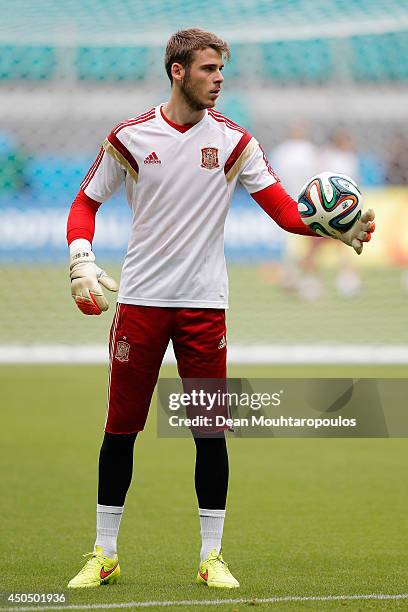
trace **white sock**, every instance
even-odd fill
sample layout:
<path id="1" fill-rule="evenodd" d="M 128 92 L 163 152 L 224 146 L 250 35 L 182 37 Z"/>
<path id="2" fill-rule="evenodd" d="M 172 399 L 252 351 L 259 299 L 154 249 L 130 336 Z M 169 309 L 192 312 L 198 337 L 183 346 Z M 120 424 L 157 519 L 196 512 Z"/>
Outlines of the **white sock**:
<path id="1" fill-rule="evenodd" d="M 200 561 L 207 559 L 211 551 L 215 548 L 218 554 L 221 549 L 221 544 L 225 515 L 225 509 L 199 509 L 199 510 L 202 544 L 200 554 Z"/>
<path id="2" fill-rule="evenodd" d="M 115 556 L 117 548 L 117 540 L 119 529 L 124 507 L 110 506 L 97 504 L 97 525 L 95 546 L 101 546 L 104 550 L 104 555 L 112 558 Z"/>

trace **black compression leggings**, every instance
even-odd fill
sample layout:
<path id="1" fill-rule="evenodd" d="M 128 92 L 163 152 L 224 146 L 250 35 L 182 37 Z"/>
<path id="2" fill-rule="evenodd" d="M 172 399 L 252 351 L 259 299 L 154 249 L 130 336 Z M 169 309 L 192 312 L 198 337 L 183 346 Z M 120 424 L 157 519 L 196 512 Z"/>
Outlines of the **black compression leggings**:
<path id="1" fill-rule="evenodd" d="M 136 434 L 115 434 L 105 433 L 99 457 L 98 503 L 102 505 L 123 506 L 127 492 L 131 482 L 133 470 L 133 451 Z M 196 447 L 195 486 L 199 507 L 207 509 L 225 509 L 228 485 L 229 470 L 227 449 L 225 437 L 205 438 L 194 438 Z"/>
<path id="2" fill-rule="evenodd" d="M 227 496 L 229 473 L 229 467 L 227 447 L 225 436 L 212 438 L 204 437 L 194 438 L 196 447 L 195 482 L 195 487 L 199 508 L 208 509 L 225 509 Z"/>
<path id="3" fill-rule="evenodd" d="M 98 504 L 114 506 L 123 506 L 127 492 L 131 482 L 133 471 L 133 449 L 137 433 L 129 434 L 113 434 L 105 432 L 103 441 L 100 452 L 99 463 Z"/>

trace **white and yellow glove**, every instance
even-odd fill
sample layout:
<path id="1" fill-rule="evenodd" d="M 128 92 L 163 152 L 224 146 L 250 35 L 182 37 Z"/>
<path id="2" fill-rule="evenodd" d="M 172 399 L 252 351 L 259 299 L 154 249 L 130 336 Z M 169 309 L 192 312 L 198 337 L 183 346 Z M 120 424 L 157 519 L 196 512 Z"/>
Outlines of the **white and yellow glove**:
<path id="1" fill-rule="evenodd" d="M 79 239 L 72 242 L 70 246 L 70 264 L 71 294 L 81 312 L 88 315 L 100 315 L 102 311 L 108 310 L 109 304 L 102 290 L 102 286 L 111 291 L 118 291 L 118 286 L 116 281 L 108 276 L 105 271 L 98 267 L 95 263 L 95 256 L 91 249 L 91 245 L 88 240 Z"/>
<path id="2" fill-rule="evenodd" d="M 359 220 L 345 233 L 339 235 L 339 239 L 349 246 L 353 248 L 357 254 L 361 254 L 363 249 L 363 243 L 371 241 L 371 234 L 375 231 L 375 222 L 374 224 L 375 214 L 372 208 L 367 210 L 368 211 L 363 212 Z"/>

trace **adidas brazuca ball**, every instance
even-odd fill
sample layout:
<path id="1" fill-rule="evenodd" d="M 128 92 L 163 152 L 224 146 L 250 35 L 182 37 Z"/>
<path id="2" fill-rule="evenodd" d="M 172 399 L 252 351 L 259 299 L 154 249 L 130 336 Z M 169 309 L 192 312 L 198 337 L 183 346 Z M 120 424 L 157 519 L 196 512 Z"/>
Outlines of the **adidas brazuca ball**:
<path id="1" fill-rule="evenodd" d="M 354 180 L 345 175 L 332 172 L 323 172 L 310 179 L 302 189 L 298 198 L 298 209 L 303 222 L 307 225 L 316 233 L 322 236 L 330 236 L 336 238 L 341 234 L 348 231 L 361 216 L 362 206 L 362 195 Z"/>

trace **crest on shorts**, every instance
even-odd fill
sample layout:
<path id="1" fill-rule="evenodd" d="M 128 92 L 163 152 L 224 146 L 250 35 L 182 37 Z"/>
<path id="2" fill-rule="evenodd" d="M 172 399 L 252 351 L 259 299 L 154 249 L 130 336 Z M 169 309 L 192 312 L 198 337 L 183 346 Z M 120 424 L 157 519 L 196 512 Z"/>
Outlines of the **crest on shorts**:
<path id="1" fill-rule="evenodd" d="M 218 149 L 214 147 L 206 147 L 201 149 L 202 156 L 201 163 L 202 168 L 210 169 L 219 168 L 218 155 Z"/>
<path id="2" fill-rule="evenodd" d="M 115 359 L 116 359 L 121 362 L 125 362 L 129 361 L 130 344 L 123 340 L 121 340 L 117 342 L 116 348 Z"/>

